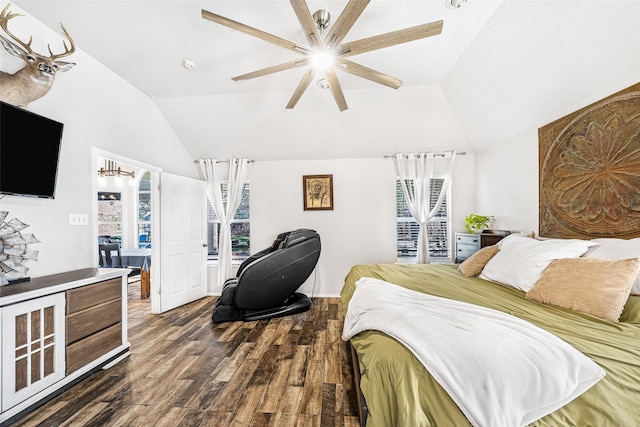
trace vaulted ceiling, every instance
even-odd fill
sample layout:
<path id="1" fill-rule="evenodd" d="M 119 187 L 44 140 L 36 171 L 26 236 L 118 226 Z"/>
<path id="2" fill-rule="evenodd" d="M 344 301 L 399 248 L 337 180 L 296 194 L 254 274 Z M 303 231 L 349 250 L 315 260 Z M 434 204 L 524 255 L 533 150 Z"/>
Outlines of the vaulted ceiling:
<path id="1" fill-rule="evenodd" d="M 444 0 L 372 0 L 344 40 L 349 41 L 443 19 L 443 31 L 439 35 L 355 56 L 353 60 L 403 81 L 403 86 L 396 90 L 341 72 L 337 72 L 349 109 L 340 113 L 329 92 L 312 84 L 292 111 L 284 108 L 305 71 L 301 67 L 237 83 L 230 78 L 296 58 L 296 53 L 201 18 L 202 8 L 290 40 L 307 44 L 293 9 L 287 0 L 249 1 L 136 0 L 130 1 L 20 0 L 15 4 L 57 32 L 62 21 L 79 47 L 152 98 L 194 158 L 240 156 L 263 160 L 354 158 L 377 157 L 397 151 L 452 150 L 479 152 L 640 81 L 640 1 L 596 0 L 469 0 L 459 9 L 446 8 Z M 327 9 L 334 22 L 348 1 L 308 0 L 309 10 Z M 189 71 L 182 66 L 184 58 L 194 61 L 196 68 Z"/>

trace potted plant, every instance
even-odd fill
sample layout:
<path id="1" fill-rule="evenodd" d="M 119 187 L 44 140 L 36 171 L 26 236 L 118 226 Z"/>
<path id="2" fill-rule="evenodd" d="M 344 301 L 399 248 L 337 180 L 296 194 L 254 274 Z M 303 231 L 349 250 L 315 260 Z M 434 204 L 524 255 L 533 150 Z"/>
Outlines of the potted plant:
<path id="1" fill-rule="evenodd" d="M 469 214 L 465 219 L 465 228 L 468 233 L 478 233 L 485 229 L 489 229 L 490 223 L 494 220 L 494 216 L 487 216 L 475 214 Z"/>

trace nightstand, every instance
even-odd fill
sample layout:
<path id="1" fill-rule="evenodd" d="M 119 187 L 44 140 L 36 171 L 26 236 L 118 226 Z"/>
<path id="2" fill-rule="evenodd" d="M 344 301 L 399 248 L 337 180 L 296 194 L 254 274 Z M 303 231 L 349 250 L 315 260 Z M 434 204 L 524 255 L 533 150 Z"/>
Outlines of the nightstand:
<path id="1" fill-rule="evenodd" d="M 511 234 L 511 232 L 507 230 L 484 230 L 481 234 L 481 248 L 492 245 L 496 244 L 506 236 Z"/>
<path id="2" fill-rule="evenodd" d="M 455 263 L 460 263 L 465 260 L 472 255 L 481 248 L 481 234 L 477 233 L 455 233 Z"/>
<path id="3" fill-rule="evenodd" d="M 484 247 L 493 245 L 497 243 L 505 237 L 510 234 L 510 231 L 502 230 L 486 230 L 481 233 L 455 233 L 455 263 L 460 263 L 465 260 L 479 250 Z"/>

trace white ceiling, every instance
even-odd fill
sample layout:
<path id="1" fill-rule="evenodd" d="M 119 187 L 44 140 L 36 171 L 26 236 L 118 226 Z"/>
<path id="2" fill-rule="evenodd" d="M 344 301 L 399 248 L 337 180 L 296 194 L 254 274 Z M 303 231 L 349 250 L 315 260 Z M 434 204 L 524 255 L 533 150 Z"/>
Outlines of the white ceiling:
<path id="1" fill-rule="evenodd" d="M 640 80 L 640 1 L 601 0 L 470 0 L 460 9 L 445 8 L 445 0 L 372 0 L 346 37 L 348 41 L 443 19 L 445 24 L 441 35 L 356 56 L 352 60 L 404 81 L 398 91 L 343 73 L 338 74 L 350 110 L 340 113 L 329 93 L 312 84 L 293 111 L 284 108 L 304 72 L 304 67 L 241 82 L 231 81 L 232 77 L 296 58 L 296 53 L 201 18 L 201 8 L 302 44 L 307 44 L 291 6 L 287 0 L 251 1 L 128 0 L 124 1 L 21 0 L 15 4 L 58 32 L 61 21 L 69 31 L 77 46 L 150 96 L 194 158 L 244 156 L 262 160 L 373 157 L 393 152 L 450 149 L 477 152 L 536 127 Z M 334 22 L 347 2 L 308 0 L 309 10 L 328 9 Z M 189 72 L 181 66 L 184 57 L 195 61 L 197 68 Z"/>

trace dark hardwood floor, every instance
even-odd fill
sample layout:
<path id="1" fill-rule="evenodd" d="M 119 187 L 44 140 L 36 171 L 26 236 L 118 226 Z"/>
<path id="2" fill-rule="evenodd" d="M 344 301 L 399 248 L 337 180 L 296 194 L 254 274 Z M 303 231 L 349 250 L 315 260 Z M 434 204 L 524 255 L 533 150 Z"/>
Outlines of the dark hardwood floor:
<path id="1" fill-rule="evenodd" d="M 139 283 L 131 283 L 129 287 L 129 338 L 132 354 L 109 369 L 97 372 L 17 422 L 15 426 L 250 426 L 254 427 L 265 426 L 334 426 L 355 427 L 360 425 L 348 349 L 341 339 L 342 321 L 338 298 L 320 298 L 315 300 L 311 310 L 301 314 L 261 321 L 212 324 L 210 318 L 216 297 L 208 297 L 160 315 L 150 315 L 149 300 L 140 298 Z"/>

